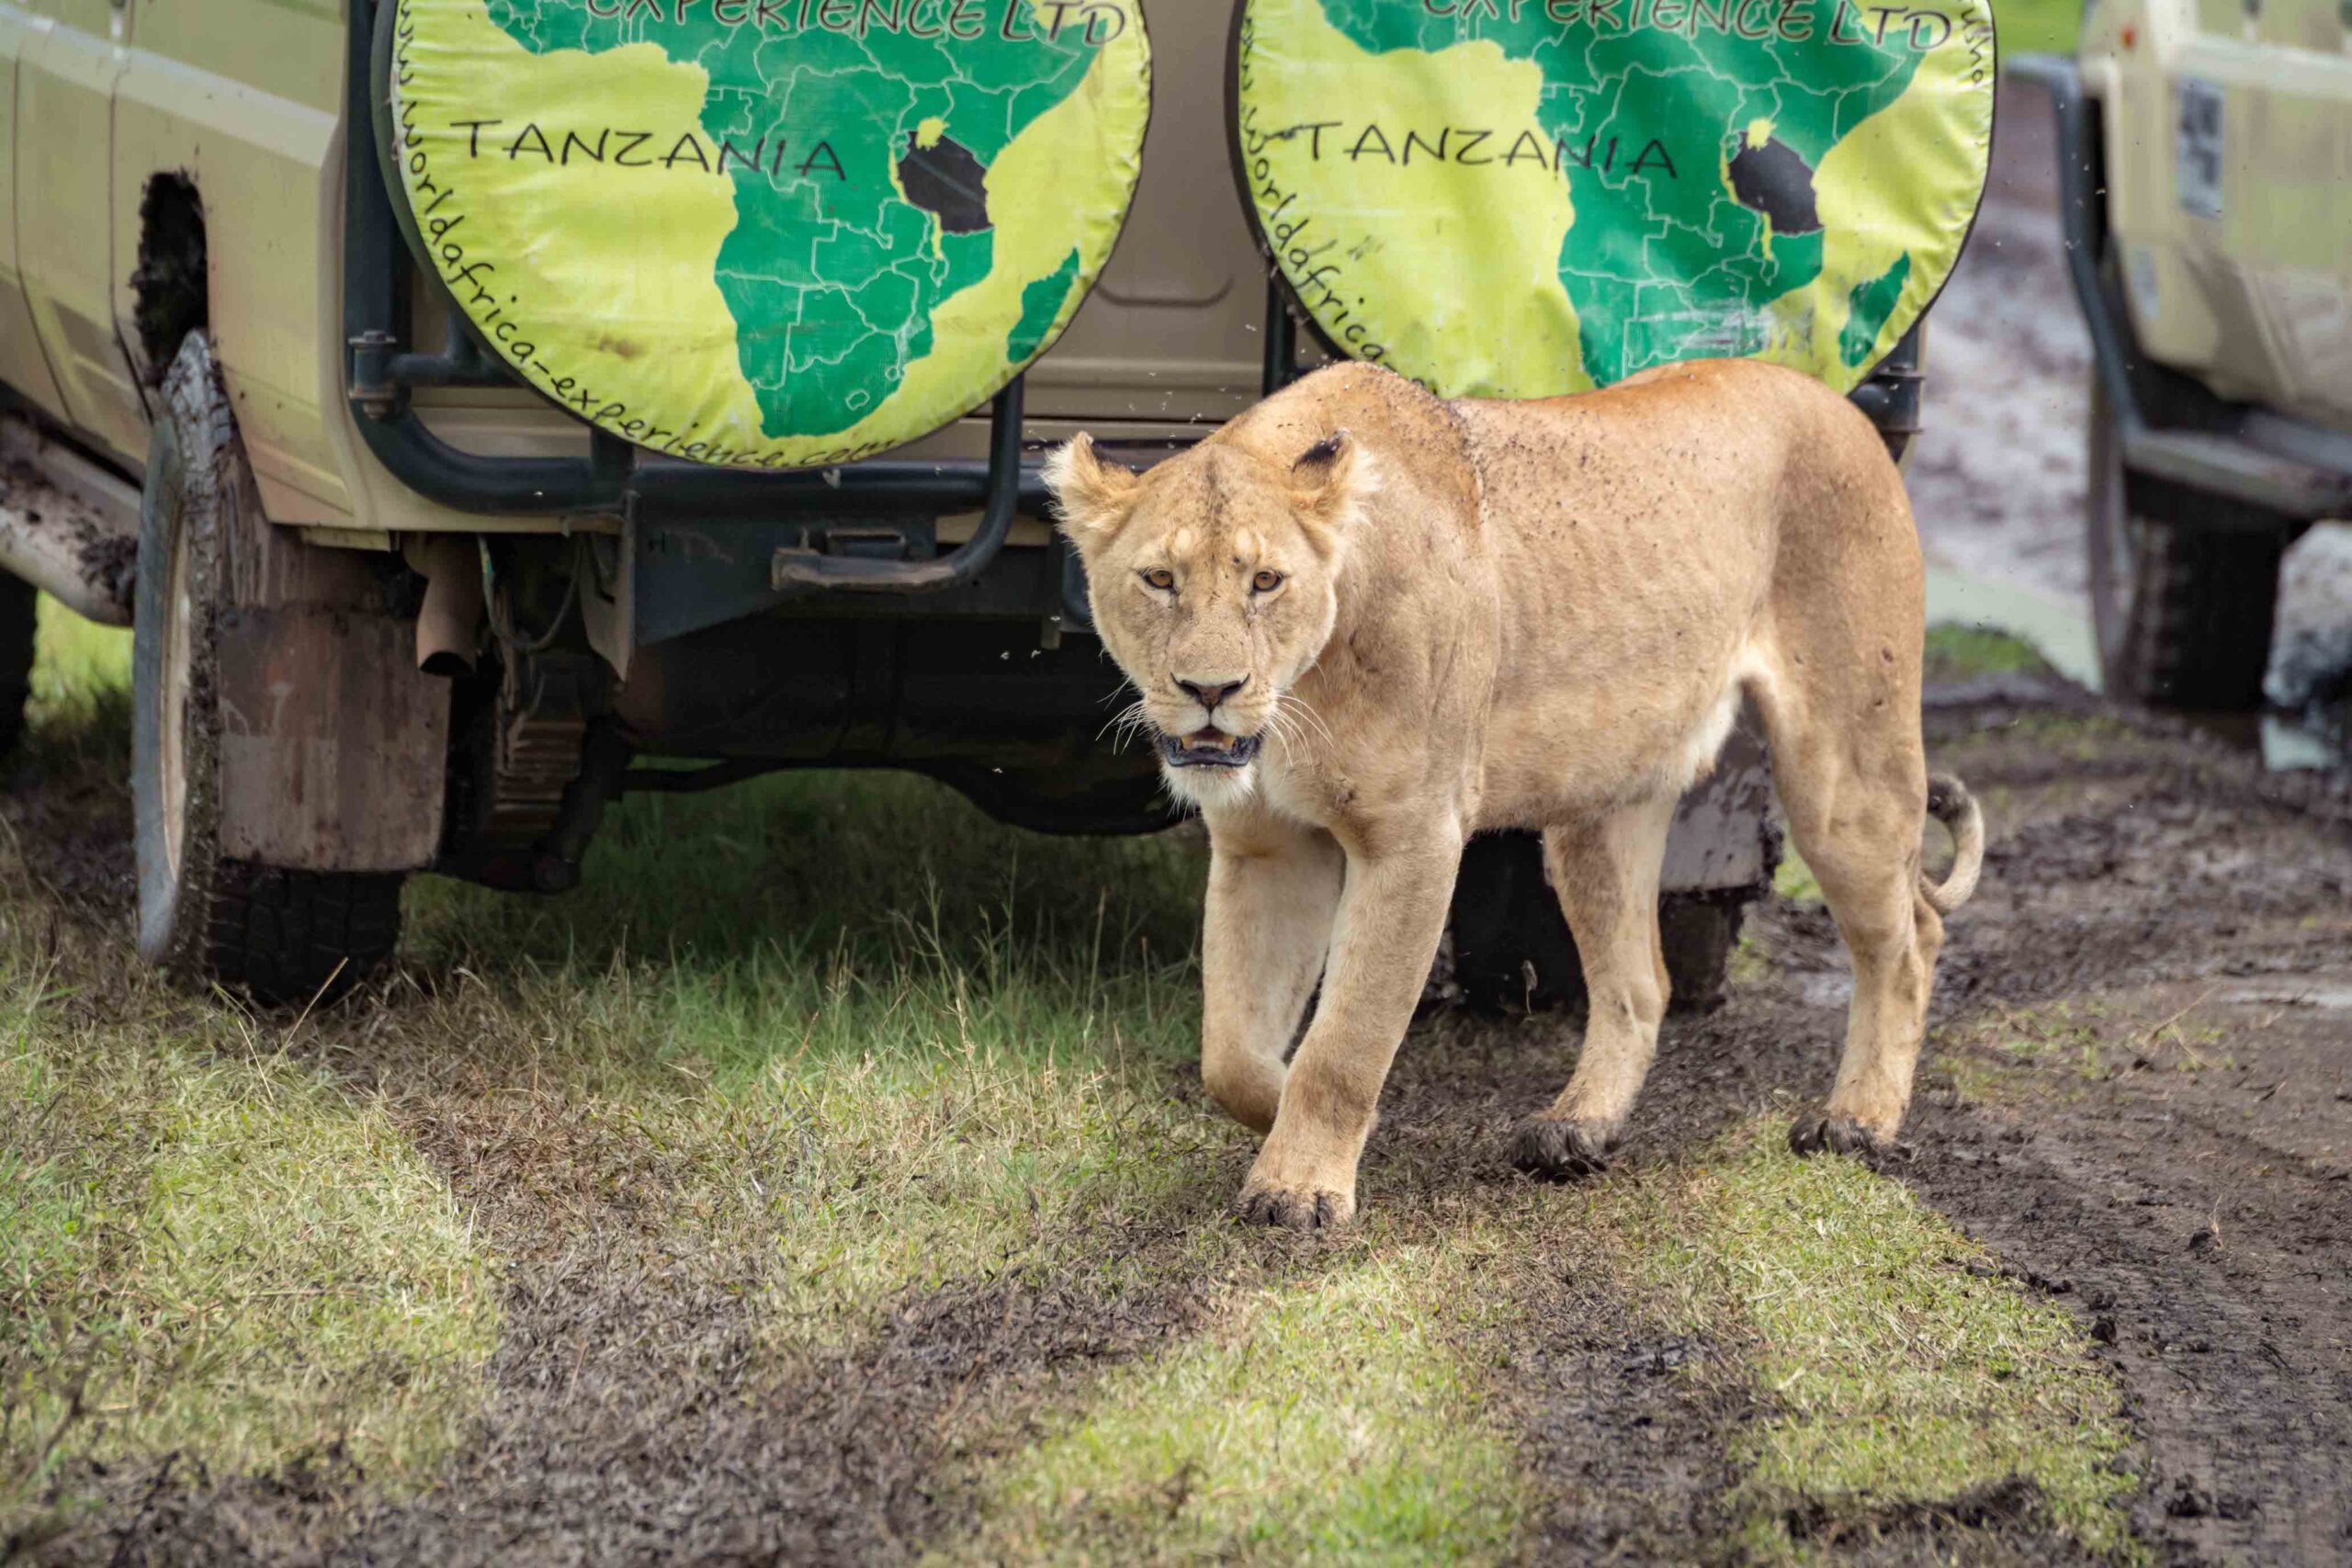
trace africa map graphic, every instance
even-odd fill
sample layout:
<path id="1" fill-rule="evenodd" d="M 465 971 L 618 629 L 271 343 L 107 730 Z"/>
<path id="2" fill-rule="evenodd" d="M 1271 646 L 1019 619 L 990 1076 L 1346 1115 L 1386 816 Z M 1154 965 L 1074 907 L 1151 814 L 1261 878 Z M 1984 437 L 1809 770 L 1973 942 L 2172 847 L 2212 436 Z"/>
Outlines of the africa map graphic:
<path id="1" fill-rule="evenodd" d="M 1992 117 L 1993 26 L 1984 0 L 1876 6 L 1855 0 L 1249 0 L 1236 58 L 1241 172 L 1265 242 L 1301 301 L 1337 344 L 1456 394 L 1537 397 L 1608 384 L 1649 366 L 1704 355 L 1763 355 L 1849 389 L 1893 345 L 1949 275 L 1983 186 Z"/>
<path id="2" fill-rule="evenodd" d="M 778 467 L 844 462 L 912 440 L 982 402 L 1051 341 L 1106 262 L 1133 189 L 1149 105 L 1148 46 L 1133 0 L 401 0 L 391 54 L 397 164 L 425 249 L 474 324 L 542 390 L 628 440 L 700 460 Z"/>

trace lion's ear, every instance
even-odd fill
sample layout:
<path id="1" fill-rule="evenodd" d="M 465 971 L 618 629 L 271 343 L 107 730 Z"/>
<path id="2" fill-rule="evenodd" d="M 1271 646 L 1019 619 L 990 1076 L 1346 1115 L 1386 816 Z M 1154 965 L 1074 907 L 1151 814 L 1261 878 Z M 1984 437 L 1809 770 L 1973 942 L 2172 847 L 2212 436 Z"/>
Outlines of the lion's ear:
<path id="1" fill-rule="evenodd" d="M 1344 428 L 1316 443 L 1294 461 L 1290 476 L 1294 505 L 1311 539 L 1328 554 L 1338 548 L 1352 527 L 1363 503 L 1378 487 L 1373 461 Z"/>
<path id="2" fill-rule="evenodd" d="M 1043 479 L 1054 497 L 1061 527 L 1083 550 L 1107 541 L 1127 519 L 1139 484 L 1139 476 L 1122 465 L 1102 463 L 1089 434 L 1082 432 L 1049 455 L 1044 466 Z"/>

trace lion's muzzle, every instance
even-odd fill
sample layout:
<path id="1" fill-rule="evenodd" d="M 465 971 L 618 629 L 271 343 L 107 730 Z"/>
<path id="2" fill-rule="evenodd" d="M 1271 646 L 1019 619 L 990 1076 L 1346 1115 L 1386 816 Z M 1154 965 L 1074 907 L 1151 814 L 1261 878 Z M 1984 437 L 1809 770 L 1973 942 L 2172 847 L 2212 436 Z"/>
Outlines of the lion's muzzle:
<path id="1" fill-rule="evenodd" d="M 1261 746 L 1261 737 L 1256 734 L 1236 737 L 1213 729 L 1202 729 L 1182 737 L 1162 734 L 1158 741 L 1163 762 L 1171 767 L 1211 767 L 1235 769 L 1245 767 L 1255 759 Z"/>

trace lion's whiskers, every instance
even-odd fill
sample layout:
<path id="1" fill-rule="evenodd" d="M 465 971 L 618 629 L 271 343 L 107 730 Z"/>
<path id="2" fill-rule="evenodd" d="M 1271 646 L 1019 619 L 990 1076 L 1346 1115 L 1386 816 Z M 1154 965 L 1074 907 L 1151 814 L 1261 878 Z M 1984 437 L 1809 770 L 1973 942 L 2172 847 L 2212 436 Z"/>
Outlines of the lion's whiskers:
<path id="1" fill-rule="evenodd" d="M 1143 698 L 1138 696 L 1109 719 L 1097 735 L 1098 741 L 1105 732 L 1113 732 L 1113 750 L 1123 750 L 1128 742 L 1147 728 L 1148 721 Z"/>
<path id="2" fill-rule="evenodd" d="M 1272 725 L 1283 737 L 1286 749 L 1295 753 L 1306 749 L 1305 742 L 1311 739 L 1327 746 L 1333 744 L 1333 739 L 1326 723 L 1306 702 L 1286 692 L 1278 695 L 1270 716 Z"/>

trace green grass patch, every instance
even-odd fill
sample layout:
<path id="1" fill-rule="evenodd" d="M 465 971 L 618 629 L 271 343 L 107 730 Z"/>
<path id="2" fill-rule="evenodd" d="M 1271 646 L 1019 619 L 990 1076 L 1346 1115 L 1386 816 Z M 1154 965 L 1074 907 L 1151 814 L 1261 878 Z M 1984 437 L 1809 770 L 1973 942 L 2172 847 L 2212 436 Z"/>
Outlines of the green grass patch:
<path id="1" fill-rule="evenodd" d="M 83 618 L 43 593 L 37 598 L 36 659 L 25 709 L 26 729 L 15 756 L 0 760 L 0 766 L 28 773 L 70 789 L 98 781 L 127 791 L 130 718 L 130 633 L 127 629 L 101 626 Z"/>
<path id="2" fill-rule="evenodd" d="M 2228 1031 L 2192 1017 L 2211 997 L 2210 989 L 2172 1012 L 2153 1018 L 2130 1016 L 2099 997 L 2067 998 L 2033 1009 L 1995 1008 L 1953 1032 L 1956 1043 L 1973 1054 L 1973 1061 L 1951 1053 L 1956 1074 L 1964 1064 L 1980 1075 L 2030 1068 L 2043 1078 L 2104 1080 L 2127 1071 L 2197 1072 L 2234 1069 L 2235 1060 L 2227 1049 Z"/>
<path id="3" fill-rule="evenodd" d="M 471 1040 L 456 1062 L 496 1081 L 555 1082 L 608 1127 L 628 1126 L 683 1155 L 666 1191 L 727 1247 L 763 1258 L 776 1345 L 789 1349 L 838 1343 L 901 1293 L 1035 1267 L 1086 1267 L 1069 1239 L 1088 1221 L 1114 1223 L 1209 1199 L 1200 1182 L 1233 1132 L 1173 1090 L 1197 1044 L 1199 981 L 1192 954 L 1202 855 L 1189 839 L 1049 843 L 993 823 L 936 784 L 900 776 L 785 777 L 703 800 L 631 801 L 593 852 L 583 891 L 558 900 L 519 900 L 447 884 L 424 884 L 411 905 L 414 945 L 427 964 L 474 976 L 481 994 L 429 1007 L 412 1022 L 419 1032 Z"/>
<path id="4" fill-rule="evenodd" d="M 36 661 L 26 716 L 30 728 L 56 730 L 107 723 L 114 714 L 126 710 L 130 680 L 131 634 L 129 629 L 101 626 L 83 618 L 44 593 L 37 601 Z"/>
<path id="5" fill-rule="evenodd" d="M 1780 863 L 1774 871 L 1773 891 L 1781 898 L 1793 902 L 1821 904 L 1825 897 L 1819 883 L 1802 856 L 1792 844 L 1785 844 Z"/>
<path id="6" fill-rule="evenodd" d="M 982 1560 L 1092 1560 L 1109 1540 L 1150 1544 L 1136 1556 L 1193 1561 L 1495 1559 L 1514 1541 L 1528 1505 L 1527 1487 L 1509 1444 L 1486 1423 L 1483 1385 L 1464 1362 L 1463 1342 L 1487 1312 L 1473 1264 L 1499 1243 L 1474 1229 L 1441 1243 L 1371 1248 L 1332 1270 L 1248 1292 L 1228 1303 L 1213 1330 L 1159 1358 L 1104 1378 L 1083 1407 L 995 1476 L 975 1558 Z"/>
<path id="7" fill-rule="evenodd" d="M 2029 52 L 2072 55 L 2077 45 L 2085 10 L 2083 0 L 1995 0 L 1993 5 L 1999 51 L 2004 58 Z"/>
<path id="8" fill-rule="evenodd" d="M 1988 627 L 1944 623 L 1928 627 L 1926 636 L 1924 675 L 1928 683 L 1951 682 L 1973 678 L 2005 674 L 2051 675 L 2054 669 L 2033 645 L 2013 635 Z"/>
<path id="9" fill-rule="evenodd" d="M 1747 1548 L 1766 1559 L 1799 1555 L 1785 1523 L 1792 1511 L 1818 1506 L 1858 1523 L 1901 1504 L 1935 1504 L 2017 1476 L 2033 1483 L 2052 1525 L 2093 1551 L 2130 1558 L 2136 1551 L 2121 1505 L 2138 1483 L 2116 1462 L 2130 1443 L 2117 1396 L 2072 1317 L 1991 1269 L 1989 1255 L 1916 1201 L 1909 1190 L 1842 1158 L 1798 1159 L 1784 1150 L 1785 1122 L 1765 1120 L 1739 1128 L 1692 1160 L 1601 1196 L 1596 1215 L 1617 1230 L 1638 1277 L 1696 1330 L 1747 1344 L 1746 1372 L 1770 1413 L 1735 1439 L 1734 1457 L 1743 1472 L 1734 1500 L 1747 1520 Z"/>
<path id="10" fill-rule="evenodd" d="M 424 1160 L 387 1108 L 285 1050 L 286 1021 L 262 1023 L 226 1003 L 175 995 L 122 952 L 128 932 L 90 930 L 53 902 L 10 840 L 0 843 L 0 1540 L 70 1518 L 97 1483 L 89 1465 L 176 1453 L 215 1473 L 270 1472 L 333 1449 L 379 1483 L 396 1488 L 421 1479 L 459 1438 L 483 1397 L 480 1371 L 495 1341 L 499 1318 L 492 1265 L 441 1176 Z M 128 747 L 129 634 L 94 626 L 42 599 L 21 770 L 51 791 L 119 790 Z"/>
<path id="11" fill-rule="evenodd" d="M 7 911 L 0 985 L 14 999 L 0 1048 L 0 1540 L 37 1518 L 62 1477 L 64 1510 L 74 1506 L 68 1461 L 181 1453 L 217 1472 L 268 1471 L 334 1447 L 379 1483 L 417 1477 L 452 1446 L 481 1398 L 479 1371 L 494 1342 L 498 1318 L 490 1265 L 442 1181 L 387 1116 L 211 1009 L 203 1016 L 141 986 L 144 1007 L 130 1017 L 97 1017 L 74 992 L 20 962 L 25 934 Z"/>

